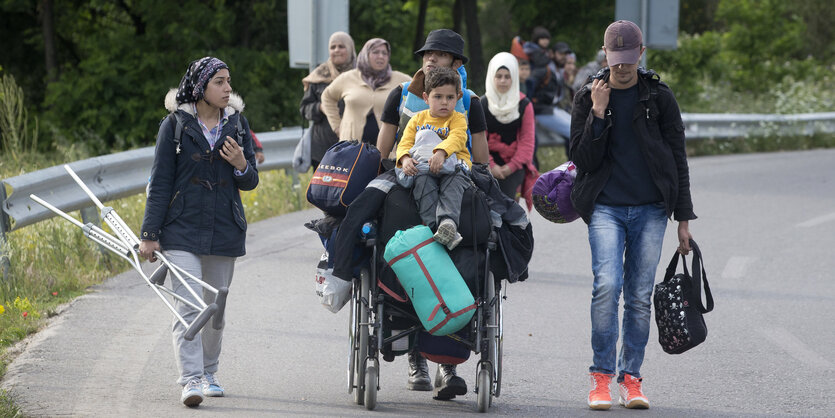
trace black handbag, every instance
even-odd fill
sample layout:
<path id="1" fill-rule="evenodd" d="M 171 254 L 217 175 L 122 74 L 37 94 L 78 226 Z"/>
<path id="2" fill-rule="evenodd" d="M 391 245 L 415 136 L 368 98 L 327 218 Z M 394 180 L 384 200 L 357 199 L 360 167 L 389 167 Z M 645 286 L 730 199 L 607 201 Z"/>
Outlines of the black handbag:
<path id="1" fill-rule="evenodd" d="M 670 354 L 680 354 L 700 344 L 707 338 L 707 328 L 702 314 L 712 311 L 714 304 L 712 296 L 704 269 L 702 255 L 695 241 L 691 239 L 690 244 L 693 254 L 692 266 L 693 276 L 688 271 L 685 256 L 677 252 L 673 257 L 668 267 L 663 281 L 655 285 L 653 300 L 655 311 L 656 323 L 658 327 L 659 341 L 664 351 Z M 681 256 L 684 273 L 676 273 L 679 255 Z M 704 291 L 706 299 L 706 306 L 702 303 L 701 294 L 701 286 L 704 282 Z"/>

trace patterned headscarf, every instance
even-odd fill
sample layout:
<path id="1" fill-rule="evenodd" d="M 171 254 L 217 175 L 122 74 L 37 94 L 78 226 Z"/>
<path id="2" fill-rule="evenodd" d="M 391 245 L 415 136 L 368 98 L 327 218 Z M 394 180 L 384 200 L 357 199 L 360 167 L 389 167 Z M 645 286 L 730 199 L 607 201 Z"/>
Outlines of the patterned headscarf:
<path id="1" fill-rule="evenodd" d="M 191 62 L 179 85 L 176 97 L 178 104 L 198 102 L 203 96 L 208 82 L 220 69 L 229 68 L 224 62 L 216 58 L 207 56 Z"/>
<path id="2" fill-rule="evenodd" d="M 390 80 L 392 71 L 390 62 L 384 70 L 378 71 L 374 70 L 370 63 L 370 55 L 372 50 L 381 45 L 385 45 L 390 57 L 391 49 L 389 44 L 386 40 L 379 38 L 371 38 L 364 46 L 358 55 L 357 60 L 357 68 L 360 72 L 362 78 L 373 90 L 385 84 Z"/>

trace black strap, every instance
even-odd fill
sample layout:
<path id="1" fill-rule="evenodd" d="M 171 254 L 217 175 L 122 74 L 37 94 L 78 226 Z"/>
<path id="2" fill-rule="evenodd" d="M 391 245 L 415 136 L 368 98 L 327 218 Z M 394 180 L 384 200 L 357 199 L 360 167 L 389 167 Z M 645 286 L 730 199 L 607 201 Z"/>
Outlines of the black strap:
<path id="1" fill-rule="evenodd" d="M 714 302 L 707 278 L 706 271 L 704 270 L 702 254 L 698 246 L 694 240 L 690 238 L 690 245 L 693 252 L 693 258 L 692 265 L 693 275 L 691 276 L 688 270 L 686 262 L 686 256 L 677 252 L 674 255 L 666 271 L 664 282 L 668 282 L 676 273 L 679 256 L 681 256 L 684 272 L 687 277 L 691 278 L 694 291 L 697 298 L 697 303 L 700 313 L 706 313 L 711 312 L 714 306 Z M 704 285 L 704 290 L 706 301 L 706 306 L 702 303 L 701 292 L 702 282 Z"/>
<path id="2" fill-rule="evenodd" d="M 177 152 L 179 154 L 182 135 L 184 125 L 182 117 L 177 110 L 171 114 L 174 116 L 176 122 L 174 138 L 173 139 Z"/>

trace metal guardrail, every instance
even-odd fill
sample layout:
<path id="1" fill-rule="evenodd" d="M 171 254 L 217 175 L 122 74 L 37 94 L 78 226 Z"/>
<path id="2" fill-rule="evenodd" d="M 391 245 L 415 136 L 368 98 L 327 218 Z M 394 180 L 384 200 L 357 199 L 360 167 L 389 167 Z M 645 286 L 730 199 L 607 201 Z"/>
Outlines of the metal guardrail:
<path id="1" fill-rule="evenodd" d="M 65 212 L 69 212 L 90 206 L 89 199 L 60 165 L 2 180 L 1 186 L 5 192 L 6 185 L 12 189 L 11 194 L 2 200 L 2 213 L 0 213 L 0 233 L 22 228 L 54 216 L 52 212 L 28 198 L 30 194 L 35 194 Z M 99 199 L 103 202 L 142 193 L 147 183 L 154 156 L 154 146 L 102 156 L 69 163 L 71 167 Z M 303 130 L 299 126 L 275 131 L 256 134 L 263 145 L 266 161 L 258 166 L 259 170 L 272 170 L 292 167 L 292 155 Z M 10 226 L 9 217 L 14 220 L 14 224 Z"/>
<path id="2" fill-rule="evenodd" d="M 810 135 L 817 133 L 835 133 L 835 112 L 822 112 L 822 113 L 788 114 L 699 114 L 682 113 L 682 118 L 685 125 L 685 131 L 687 139 L 721 139 L 769 136 Z"/>
<path id="3" fill-rule="evenodd" d="M 65 212 L 80 210 L 89 205 L 88 199 L 60 166 L 57 166 L 3 180 L 1 185 L 2 211 L 0 215 L 0 234 L 27 226 L 53 216 L 52 212 L 31 201 L 29 195 L 33 193 L 43 198 Z M 753 136 L 794 135 L 810 135 L 816 133 L 835 133 L 835 112 L 785 115 L 759 114 L 682 114 L 688 139 L 729 138 L 741 138 Z M 108 201 L 140 193 L 144 190 L 152 163 L 154 146 L 74 162 L 69 164 L 102 202 Z M 291 168 L 293 151 L 302 133 L 301 127 L 293 127 L 275 131 L 256 134 L 264 147 L 266 161 L 258 169 L 267 170 Z M 8 197 L 4 196 L 5 186 L 11 187 L 12 192 Z M 15 220 L 10 226 L 9 217 Z M 545 146 L 557 144 L 545 142 Z"/>

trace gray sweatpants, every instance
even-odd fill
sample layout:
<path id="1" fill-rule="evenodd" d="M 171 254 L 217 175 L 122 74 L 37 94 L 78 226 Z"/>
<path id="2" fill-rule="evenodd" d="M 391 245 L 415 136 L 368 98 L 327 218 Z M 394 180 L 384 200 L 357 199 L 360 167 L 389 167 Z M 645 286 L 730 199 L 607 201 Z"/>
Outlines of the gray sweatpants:
<path id="1" fill-rule="evenodd" d="M 225 321 L 220 330 L 214 329 L 212 318 L 208 322 L 192 341 L 187 341 L 183 338 L 186 328 L 176 318 L 173 323 L 172 333 L 175 358 L 180 376 L 176 383 L 184 385 L 193 378 L 201 378 L 205 372 L 212 373 L 217 372 L 223 332 Z M 231 284 L 236 257 L 211 256 L 207 255 L 201 256 L 181 250 L 164 251 L 165 258 L 215 288 L 227 287 Z M 190 324 L 200 312 L 175 299 L 174 308 Z M 171 280 L 174 292 L 189 301 L 194 298 L 181 282 L 169 273 L 168 280 Z M 209 304 L 214 301 L 215 295 L 190 279 L 185 279 L 198 295 L 202 295 L 204 301 Z"/>
<path id="2" fill-rule="evenodd" d="M 412 193 L 417 203 L 419 214 L 423 223 L 428 226 L 434 231 L 443 218 L 450 218 L 455 222 L 456 226 L 460 225 L 459 220 L 464 192 L 471 182 L 468 175 L 464 173 L 460 167 L 456 167 L 455 172 L 437 177 L 429 173 L 422 173 L 415 176 Z"/>

